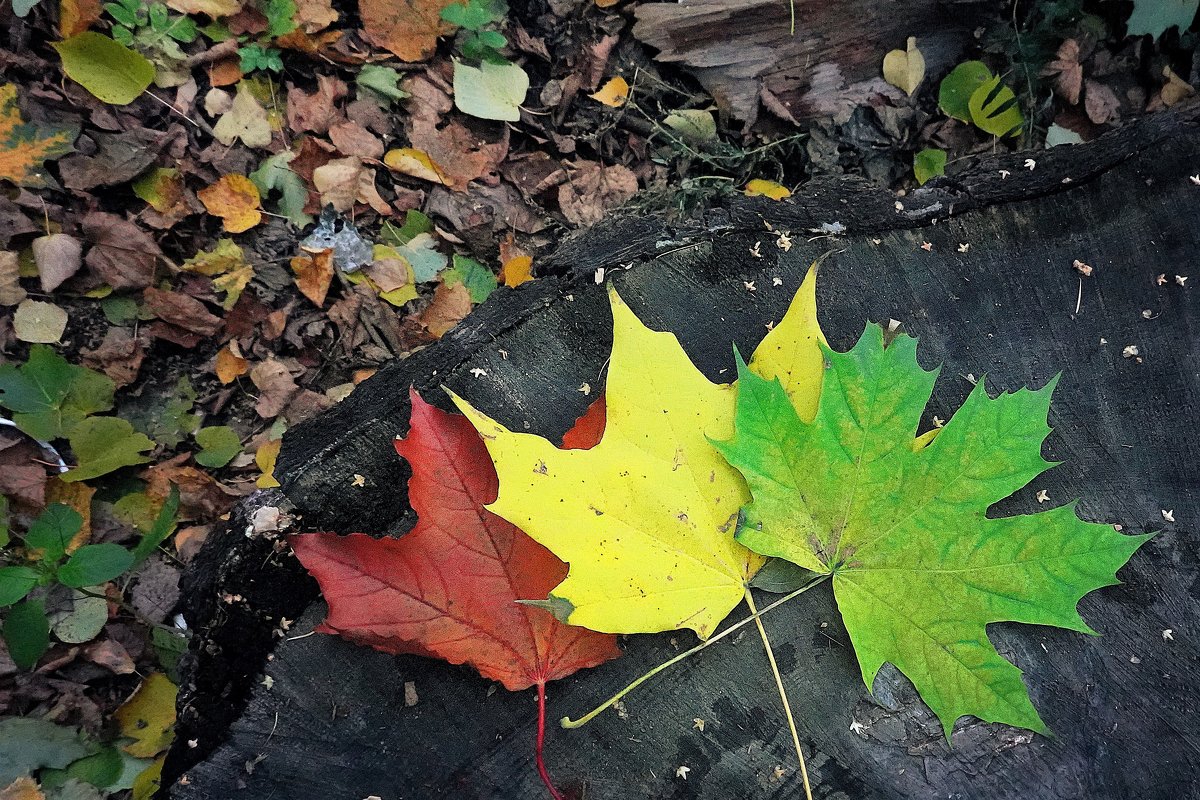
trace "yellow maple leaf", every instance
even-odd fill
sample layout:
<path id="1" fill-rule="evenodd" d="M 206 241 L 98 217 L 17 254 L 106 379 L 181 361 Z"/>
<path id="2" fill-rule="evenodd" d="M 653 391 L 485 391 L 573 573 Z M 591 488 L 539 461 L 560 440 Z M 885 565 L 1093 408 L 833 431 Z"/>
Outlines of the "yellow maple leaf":
<path id="1" fill-rule="evenodd" d="M 258 188 L 248 177 L 237 174 L 229 174 L 221 177 L 216 183 L 197 192 L 197 196 L 201 201 L 209 213 L 222 218 L 225 230 L 231 233 L 241 233 L 261 223 L 262 215 L 259 209 L 261 198 Z"/>
<path id="2" fill-rule="evenodd" d="M 0 179 L 22 186 L 36 188 L 48 185 L 42 166 L 44 161 L 57 158 L 73 151 L 73 143 L 79 131 L 78 125 L 50 126 L 24 122 L 17 104 L 17 87 L 11 84 L 2 84 L 0 88 Z"/>
<path id="3" fill-rule="evenodd" d="M 637 633 L 689 628 L 706 639 L 746 594 L 746 584 L 765 561 L 733 540 L 739 511 L 750 495 L 744 482 L 710 443 L 729 438 L 733 429 L 735 394 L 733 385 L 711 383 L 689 360 L 673 333 L 652 331 L 642 324 L 614 291 L 609 291 L 614 319 L 614 340 L 606 388 L 607 422 L 602 440 L 590 450 L 562 450 L 537 435 L 512 432 L 455 395 L 454 400 L 482 435 L 499 475 L 499 495 L 489 510 L 516 525 L 571 565 L 567 578 L 552 591 L 551 604 L 569 623 L 611 633 Z M 759 369 L 788 378 L 799 401 L 815 403 L 824 367 L 817 344 L 822 338 L 815 318 L 815 266 L 777 332 L 755 356 Z"/>

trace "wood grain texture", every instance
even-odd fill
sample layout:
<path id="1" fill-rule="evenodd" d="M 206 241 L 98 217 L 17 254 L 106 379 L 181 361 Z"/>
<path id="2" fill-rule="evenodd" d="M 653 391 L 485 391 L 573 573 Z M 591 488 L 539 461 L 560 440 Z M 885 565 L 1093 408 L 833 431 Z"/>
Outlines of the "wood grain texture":
<path id="1" fill-rule="evenodd" d="M 886 3 L 857 0 L 684 0 L 680 2 L 647 2 L 635 7 L 634 37 L 659 51 L 656 60 L 683 66 L 697 78 L 722 109 L 751 126 L 756 119 L 763 90 L 771 93 L 788 120 L 845 116 L 853 109 L 881 96 L 899 98 L 904 95 L 881 78 L 882 53 L 905 46 L 907 37 L 925 31 L 919 40 L 931 77 L 948 71 L 985 13 L 986 4 L 961 0 L 896 0 Z"/>
<path id="2" fill-rule="evenodd" d="M 1065 462 L 995 509 L 998 514 L 1034 511 L 1042 488 L 1055 504 L 1078 498 L 1084 519 L 1122 524 L 1127 532 L 1161 531 L 1120 574 L 1125 583 L 1086 597 L 1081 610 L 1101 638 L 1033 626 L 995 625 L 989 629 L 1001 653 L 1025 670 L 1030 692 L 1055 738 L 962 720 L 948 748 L 936 720 L 898 673 L 886 667 L 870 695 L 863 686 L 829 592 L 816 591 L 767 619 L 810 757 L 817 796 L 825 798 L 1184 798 L 1200 796 L 1200 693 L 1193 676 L 1200 663 L 1200 425 L 1200 301 L 1193 286 L 1177 286 L 1173 275 L 1189 275 L 1200 243 L 1200 189 L 1187 178 L 1200 170 L 1200 137 L 1193 110 L 1154 121 L 1162 136 L 1122 136 L 1037 157 L 1086 178 L 1020 196 L 1022 156 L 988 161 L 972 180 L 951 187 L 971 210 L 914 221 L 887 205 L 875 222 L 849 205 L 864 189 L 827 190 L 825 216 L 854 221 L 847 236 L 817 238 L 793 228 L 790 253 L 778 248 L 762 219 L 784 228 L 801 219 L 787 203 L 718 210 L 729 224 L 677 242 L 615 277 L 623 297 L 650 326 L 675 331 L 696 363 L 713 379 L 732 376 L 731 340 L 748 353 L 783 310 L 813 257 L 833 248 L 817 290 L 824 326 L 835 349 L 848 348 L 867 321 L 899 320 L 918 338 L 921 363 L 944 367 L 926 417 L 948 418 L 983 372 L 993 391 L 1042 384 L 1061 370 L 1045 455 Z M 392 658 L 323 635 L 280 643 L 265 670 L 275 686 L 257 686 L 226 740 L 169 792 L 175 800 L 381 798 L 530 798 L 543 796 L 532 762 L 533 694 L 496 691 L 469 671 L 411 657 Z M 407 420 L 406 389 L 411 382 L 443 406 L 437 386 L 444 383 L 508 426 L 557 437 L 587 405 L 580 384 L 600 387 L 611 331 L 603 290 L 586 274 L 564 270 L 563 275 L 497 294 L 442 343 L 379 373 L 334 410 L 288 435 L 280 462 L 288 494 L 311 526 L 399 534 L 405 526 L 404 470 L 387 451 Z M 793 797 L 800 791 L 789 741 L 760 644 L 752 632 L 709 650 L 627 698 L 627 719 L 610 712 L 579 731 L 552 730 L 546 756 L 556 779 L 593 799 Z M 681 633 L 625 638 L 626 657 L 550 686 L 550 716 L 576 715 L 694 639 Z M 310 631 L 322 614 L 314 604 L 292 632 Z M 415 681 L 420 703 L 403 708 L 403 682 Z M 1076 258 L 1096 268 L 1090 279 L 1071 269 Z M 1138 345 L 1141 361 L 1121 356 L 1126 345 Z M 995 190 L 1009 193 L 995 204 L 979 201 Z M 350 487 L 355 471 L 368 477 L 361 490 Z M 184 702 L 204 695 L 184 686 Z M 297 610 L 308 598 L 292 591 Z"/>

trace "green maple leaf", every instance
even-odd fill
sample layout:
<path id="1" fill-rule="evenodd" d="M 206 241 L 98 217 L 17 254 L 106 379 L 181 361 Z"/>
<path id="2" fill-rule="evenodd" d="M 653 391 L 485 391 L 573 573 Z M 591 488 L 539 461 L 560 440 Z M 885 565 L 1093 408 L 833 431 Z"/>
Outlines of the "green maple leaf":
<path id="1" fill-rule="evenodd" d="M 736 539 L 759 554 L 779 557 L 832 578 L 833 589 L 868 689 L 883 663 L 890 662 L 906 675 L 941 721 L 947 737 L 960 715 L 1046 732 L 1046 728 L 1032 704 L 1018 668 L 1000 656 L 987 637 L 987 624 L 1008 621 L 1048 625 L 1094 634 L 1075 609 L 1080 599 L 1091 590 L 1116 583 L 1115 573 L 1149 536 L 1124 536 L 1109 526 L 1079 521 L 1072 504 L 1034 515 L 988 519 L 986 510 L 1052 466 L 1040 454 L 1053 385 L 989 398 L 981 380 L 956 414 L 934 437 L 914 437 L 937 375 L 918 366 L 915 339 L 902 335 L 886 347 L 880 327 L 871 324 L 848 353 L 825 352 L 829 363 L 813 423 L 802 422 L 778 381 L 761 379 L 740 362 L 735 436 L 718 447 L 747 480 L 752 496 Z"/>
<path id="2" fill-rule="evenodd" d="M 0 364 L 0 406 L 13 412 L 13 421 L 22 431 L 42 441 L 68 436 L 87 415 L 112 409 L 115 386 L 112 381 L 102 374 L 80 366 L 70 364 L 47 345 L 33 345 L 27 362 L 19 367 Z"/>

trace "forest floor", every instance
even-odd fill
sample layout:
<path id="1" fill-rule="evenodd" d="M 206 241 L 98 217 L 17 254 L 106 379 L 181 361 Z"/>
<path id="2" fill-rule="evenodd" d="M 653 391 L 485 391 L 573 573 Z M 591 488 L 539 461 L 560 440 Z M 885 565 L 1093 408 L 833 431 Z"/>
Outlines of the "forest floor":
<path id="1" fill-rule="evenodd" d="M 174 668 L 189 634 L 177 614 L 182 570 L 240 497 L 269 486 L 283 432 L 342 399 L 377 368 L 439 339 L 493 292 L 539 278 L 539 260 L 565 236 L 617 213 L 687 215 L 736 191 L 787 197 L 815 176 L 854 173 L 903 194 L 925 181 L 952 179 L 959 159 L 1000 148 L 1026 150 L 1093 139 L 1130 118 L 1181 102 L 1200 78 L 1194 4 L 1052 0 L 994 7 L 960 31 L 913 30 L 893 40 L 856 19 L 879 52 L 847 65 L 832 86 L 792 75 L 775 63 L 697 69 L 713 27 L 687 38 L 690 7 L 630 2 L 383 0 L 116 0 L 19 0 L 0 9 L 0 441 L 0 800 L 150 798 L 174 722 Z M 781 2 L 766 34 L 748 23 L 717 31 L 740 46 L 787 33 L 788 8 Z M 827 33 L 846 21 L 799 19 L 796 28 Z"/>

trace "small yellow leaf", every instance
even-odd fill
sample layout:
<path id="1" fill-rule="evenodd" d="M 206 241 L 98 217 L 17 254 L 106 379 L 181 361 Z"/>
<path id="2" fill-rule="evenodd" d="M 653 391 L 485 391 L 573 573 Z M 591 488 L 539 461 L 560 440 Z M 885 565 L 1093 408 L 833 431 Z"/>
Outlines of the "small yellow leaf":
<path id="1" fill-rule="evenodd" d="M 222 384 L 228 384 L 249 372 L 249 362 L 234 351 L 235 343 L 231 342 L 218 352 L 215 358 L 214 372 Z"/>
<path id="2" fill-rule="evenodd" d="M 209 213 L 222 218 L 225 230 L 231 233 L 241 233 L 261 223 L 262 217 L 259 207 L 261 200 L 258 188 L 248 177 L 237 174 L 223 175 L 215 184 L 197 192 L 197 195 Z"/>
<path id="3" fill-rule="evenodd" d="M 415 178 L 445 185 L 447 181 L 442 170 L 424 151 L 413 148 L 392 149 L 386 153 L 383 160 L 385 165 L 392 170 Z"/>
<path id="4" fill-rule="evenodd" d="M 794 296 L 782 322 L 771 330 L 757 348 L 749 364 L 750 369 L 765 380 L 778 379 L 802 420 L 809 422 L 815 417 L 824 370 L 824 355 L 818 345 L 829 346 L 817 320 L 816 281 L 819 261 L 811 266 L 800 288 Z"/>
<path id="5" fill-rule="evenodd" d="M 909 37 L 907 41 L 907 51 L 893 50 L 885 55 L 882 71 L 885 81 L 912 96 L 924 78 L 925 72 L 925 59 L 916 45 L 916 37 Z"/>
<path id="6" fill-rule="evenodd" d="M 261 473 L 255 484 L 259 488 L 271 488 L 280 486 L 279 482 L 275 479 L 274 474 L 275 463 L 281 448 L 282 439 L 266 441 L 256 450 L 255 461 Z"/>
<path id="7" fill-rule="evenodd" d="M 131 800 L 152 800 L 161 785 L 161 774 L 166 757 L 164 753 L 156 759 L 150 766 L 137 775 L 133 782 Z"/>
<path id="8" fill-rule="evenodd" d="M 511 258 L 503 263 L 500 276 L 507 287 L 514 288 L 532 279 L 532 268 L 533 260 L 531 256 L 525 255 L 519 255 Z"/>
<path id="9" fill-rule="evenodd" d="M 774 200 L 781 200 L 790 196 L 792 192 L 782 185 L 773 181 L 762 179 L 754 179 L 747 182 L 744 192 L 747 196 L 764 196 Z"/>
<path id="10" fill-rule="evenodd" d="M 167 748 L 173 740 L 176 715 L 175 705 L 178 689 L 167 677 L 159 673 L 152 673 L 142 683 L 136 691 L 114 714 L 122 736 L 133 739 L 132 743 L 124 745 L 123 749 L 131 755 L 143 758 L 153 757 Z"/>
<path id="11" fill-rule="evenodd" d="M 607 106 L 616 108 L 624 105 L 627 101 L 630 89 L 629 85 L 623 77 L 617 76 L 608 81 L 595 93 L 589 96 Z"/>

